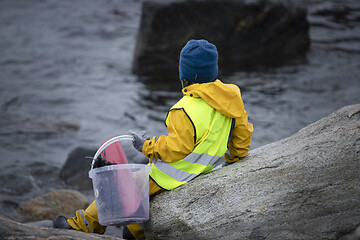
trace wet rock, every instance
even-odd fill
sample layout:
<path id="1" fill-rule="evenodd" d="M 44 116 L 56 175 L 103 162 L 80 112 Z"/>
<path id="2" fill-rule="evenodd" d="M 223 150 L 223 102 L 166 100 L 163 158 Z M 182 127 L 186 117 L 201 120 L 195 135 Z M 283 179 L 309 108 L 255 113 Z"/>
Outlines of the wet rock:
<path id="1" fill-rule="evenodd" d="M 227 73 L 236 70 L 252 68 L 261 65 L 273 65 L 289 61 L 292 57 L 304 54 L 309 47 L 309 24 L 306 18 L 306 8 L 297 1 L 271 0 L 266 1 L 228 0 L 216 0 L 212 1 L 200 0 L 195 1 L 185 0 L 174 0 L 168 1 L 148 0 L 143 3 L 141 25 L 137 40 L 133 70 L 136 74 L 143 76 L 161 78 L 165 80 L 178 78 L 178 59 L 181 48 L 191 39 L 206 39 L 215 44 L 219 51 L 220 70 Z"/>
<path id="2" fill-rule="evenodd" d="M 58 190 L 42 195 L 23 203 L 17 208 L 17 212 L 22 215 L 28 221 L 32 221 L 47 220 L 55 218 L 57 215 L 61 214 L 69 217 L 74 214 L 76 210 L 81 209 L 85 209 L 89 205 L 89 201 L 84 195 L 79 192 L 72 190 Z"/>
<path id="3" fill-rule="evenodd" d="M 22 224 L 11 220 L 0 215 L 0 239 L 11 239 L 15 240 L 40 239 L 38 240 L 45 239 L 68 239 L 91 240 L 96 240 L 105 239 L 114 240 L 118 240 L 123 239 L 118 237 L 78 232 L 80 231 L 58 229 L 39 227 L 38 226 Z"/>
<path id="4" fill-rule="evenodd" d="M 92 182 L 88 175 L 91 166 L 92 158 L 96 152 L 98 148 L 92 148 L 78 147 L 71 151 L 64 165 L 60 171 L 59 177 L 68 185 L 72 186 L 76 186 L 80 189 L 84 190 L 85 189 L 92 189 Z"/>
<path id="5" fill-rule="evenodd" d="M 236 163 L 200 177 L 189 183 L 175 190 L 162 193 L 154 197 L 150 204 L 151 210 L 151 219 L 145 226 L 147 231 L 146 235 L 148 239 L 307 239 L 351 239 L 358 234 L 357 229 L 360 223 L 360 118 L 360 104 L 345 107 L 314 123 L 302 129 L 292 136 L 250 151 L 250 155 L 242 161 Z"/>

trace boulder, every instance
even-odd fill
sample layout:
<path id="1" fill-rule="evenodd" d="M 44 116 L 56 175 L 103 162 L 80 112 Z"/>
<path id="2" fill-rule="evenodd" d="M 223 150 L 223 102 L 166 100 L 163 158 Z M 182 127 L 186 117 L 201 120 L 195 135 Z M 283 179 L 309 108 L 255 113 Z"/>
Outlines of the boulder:
<path id="1" fill-rule="evenodd" d="M 23 240 L 31 240 L 35 239 L 39 240 L 52 239 L 58 239 L 91 240 L 100 240 L 104 239 L 113 240 L 121 240 L 122 238 L 111 236 L 102 235 L 87 233 L 80 232 L 78 231 L 57 229 L 40 227 L 32 225 L 28 225 L 19 223 L 11 220 L 5 217 L 0 215 L 0 239 Z"/>
<path id="2" fill-rule="evenodd" d="M 145 225 L 147 239 L 294 239 L 359 239 L 360 212 L 360 104 L 345 107 L 318 121 L 302 129 L 293 135 L 280 141 L 272 143 L 250 151 L 250 155 L 241 161 L 199 177 L 182 187 L 154 196 L 150 204 L 151 218 Z"/>
<path id="3" fill-rule="evenodd" d="M 61 189 L 63 190 L 58 190 L 48 193 L 39 196 L 35 198 L 20 204 L 18 208 L 17 207 L 17 212 L 22 215 L 28 221 L 35 221 L 53 219 L 58 215 L 61 214 L 69 217 L 74 214 L 76 210 L 85 209 L 89 205 L 89 201 L 84 195 L 77 191 L 71 190 Z"/>
<path id="4" fill-rule="evenodd" d="M 88 175 L 91 166 L 92 158 L 98 149 L 96 148 L 77 147 L 69 153 L 68 157 L 65 163 L 60 171 L 59 177 L 68 185 L 73 186 L 77 186 L 78 188 L 83 190 L 88 189 L 92 189 L 92 182 Z"/>
<path id="5" fill-rule="evenodd" d="M 206 39 L 217 46 L 219 53 L 219 66 L 221 71 L 228 73 L 234 70 L 246 69 L 262 65 L 272 65 L 287 62 L 294 56 L 303 55 L 309 47 L 310 43 L 309 34 L 309 24 L 306 17 L 307 9 L 296 0 L 258 0 L 254 1 L 242 0 L 214 0 L 210 1 L 204 0 L 172 0 L 166 1 L 148 0 L 143 3 L 141 23 L 138 35 L 133 66 L 134 73 L 146 77 L 166 80 L 178 78 L 178 64 L 180 49 L 191 39 Z"/>

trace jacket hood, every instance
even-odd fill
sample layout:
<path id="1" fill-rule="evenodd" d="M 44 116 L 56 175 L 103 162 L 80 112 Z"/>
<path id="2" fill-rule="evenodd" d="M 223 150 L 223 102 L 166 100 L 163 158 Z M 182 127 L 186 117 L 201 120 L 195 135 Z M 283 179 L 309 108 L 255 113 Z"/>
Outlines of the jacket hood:
<path id="1" fill-rule="evenodd" d="M 241 96 L 240 88 L 233 84 L 224 84 L 219 80 L 215 80 L 217 81 L 207 83 L 197 84 L 193 84 L 182 89 L 183 94 L 192 97 L 200 97 L 211 106 L 218 111 L 224 115 L 233 118 L 237 118 L 241 117 L 244 112 L 244 105 Z"/>

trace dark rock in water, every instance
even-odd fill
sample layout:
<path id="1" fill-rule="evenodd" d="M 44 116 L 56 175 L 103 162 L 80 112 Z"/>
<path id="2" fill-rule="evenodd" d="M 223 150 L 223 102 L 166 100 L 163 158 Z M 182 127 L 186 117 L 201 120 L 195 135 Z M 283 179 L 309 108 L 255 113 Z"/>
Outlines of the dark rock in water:
<path id="1" fill-rule="evenodd" d="M 138 36 L 133 67 L 133 71 L 140 76 L 155 77 L 165 79 L 176 79 L 178 75 L 178 64 L 180 49 L 191 39 L 206 39 L 218 46 L 220 70 L 228 74 L 233 70 L 245 69 L 261 65 L 273 65 L 287 61 L 292 57 L 304 54 L 310 46 L 309 33 L 309 24 L 306 18 L 306 8 L 297 1 L 271 0 L 267 1 L 225 0 L 215 0 L 211 1 L 201 0 L 194 1 L 186 0 L 178 0 L 164 1 L 150 0 L 144 2 L 140 30 Z"/>
<path id="2" fill-rule="evenodd" d="M 360 173 L 360 104 L 345 107 L 318 121 L 302 129 L 292 136 L 250 151 L 250 155 L 241 161 L 208 174 L 201 176 L 189 183 L 176 189 L 159 194 L 153 198 L 150 205 L 151 217 L 150 221 L 145 224 L 147 239 L 289 239 L 360 239 Z"/>
<path id="3" fill-rule="evenodd" d="M 32 221 L 47 220 L 55 218 L 59 214 L 69 217 L 74 214 L 76 210 L 85 209 L 89 205 L 89 201 L 84 195 L 79 192 L 72 190 L 67 190 L 58 190 L 42 195 L 23 203 L 17 208 L 17 212 L 23 215 L 27 221 Z"/>
<path id="4" fill-rule="evenodd" d="M 50 228 L 46 228 L 37 226 L 18 223 L 0 215 L 0 239 L 26 240 L 35 239 L 39 240 L 44 239 L 62 239 L 95 240 L 105 239 L 112 240 L 121 240 L 122 238 L 111 236 L 102 235 L 87 233 L 71 230 L 67 230 Z"/>
<path id="5" fill-rule="evenodd" d="M 97 150 L 98 149 L 91 149 L 82 147 L 78 147 L 71 152 L 68 157 L 66 162 L 62 168 L 59 177 L 67 184 L 71 186 L 76 186 L 80 189 L 92 189 L 92 182 L 88 175 L 91 166 L 92 158 Z M 85 158 L 89 156 L 91 158 Z"/>

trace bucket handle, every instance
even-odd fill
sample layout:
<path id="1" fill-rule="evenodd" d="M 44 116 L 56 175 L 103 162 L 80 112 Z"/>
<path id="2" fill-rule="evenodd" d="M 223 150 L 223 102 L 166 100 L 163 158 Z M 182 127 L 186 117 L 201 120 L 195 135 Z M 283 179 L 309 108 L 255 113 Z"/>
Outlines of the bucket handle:
<path id="1" fill-rule="evenodd" d="M 133 136 L 129 135 L 121 135 L 112 138 L 103 143 L 99 148 L 95 154 L 93 158 L 93 160 L 91 166 L 91 171 L 93 168 L 93 164 L 94 166 L 95 161 L 100 153 L 107 147 L 113 143 L 117 141 L 126 140 L 133 140 Z"/>

